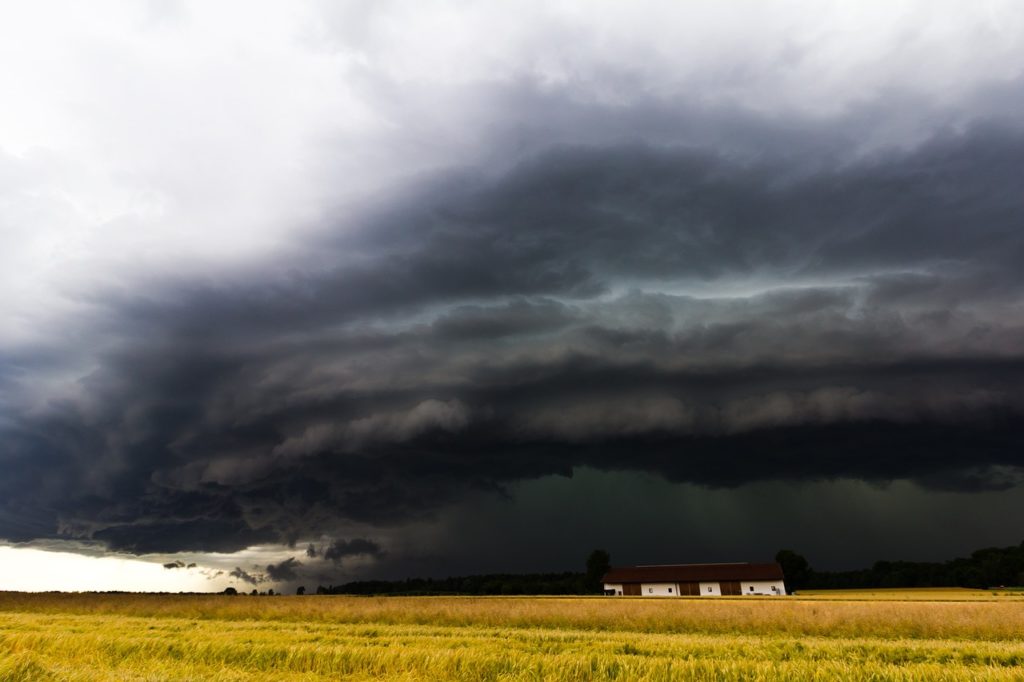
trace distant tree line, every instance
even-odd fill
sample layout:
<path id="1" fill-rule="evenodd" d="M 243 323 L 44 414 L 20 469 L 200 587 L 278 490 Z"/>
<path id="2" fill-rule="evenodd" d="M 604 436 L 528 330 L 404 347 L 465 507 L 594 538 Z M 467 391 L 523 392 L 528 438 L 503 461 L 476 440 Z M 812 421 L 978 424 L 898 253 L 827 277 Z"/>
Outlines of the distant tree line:
<path id="1" fill-rule="evenodd" d="M 317 586 L 317 594 L 380 594 L 403 595 L 520 595 L 524 594 L 579 595 L 591 593 L 586 584 L 586 576 L 582 573 L 565 572 L 561 573 L 517 574 L 493 574 L 450 577 L 437 579 L 427 578 L 416 578 L 397 581 L 383 581 L 379 580 L 350 582 L 339 585 Z"/>
<path id="2" fill-rule="evenodd" d="M 262 592 L 254 589 L 248 594 L 251 596 L 281 596 L 281 593 L 276 593 L 272 588 Z M 236 588 L 229 586 L 221 593 L 232 596 L 245 593 L 239 593 Z M 302 595 L 302 592 L 297 593 Z"/>
<path id="3" fill-rule="evenodd" d="M 788 590 L 811 589 L 850 589 L 924 587 L 958 587 L 981 588 L 1012 586 L 1024 586 L 1024 542 L 1017 546 L 979 549 L 969 556 L 941 562 L 879 561 L 869 568 L 849 571 L 820 571 L 813 569 L 805 558 L 790 550 L 782 550 L 776 556 L 776 561 L 782 566 Z"/>
<path id="4" fill-rule="evenodd" d="M 398 581 L 358 581 L 337 585 L 317 586 L 316 594 L 463 595 L 575 595 L 600 594 L 602 590 L 601 578 L 610 569 L 610 556 L 605 550 L 594 550 L 587 559 L 585 572 L 538 573 L 528 574 L 491 574 L 450 577 L 437 579 L 427 578 L 417 578 Z"/>

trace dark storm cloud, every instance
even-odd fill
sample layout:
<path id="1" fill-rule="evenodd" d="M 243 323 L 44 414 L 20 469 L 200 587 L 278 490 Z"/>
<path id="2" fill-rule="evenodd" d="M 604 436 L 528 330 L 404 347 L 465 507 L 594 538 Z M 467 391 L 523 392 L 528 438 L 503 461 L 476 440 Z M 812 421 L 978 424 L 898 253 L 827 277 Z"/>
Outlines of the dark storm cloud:
<path id="1" fill-rule="evenodd" d="M 175 560 L 177 561 L 162 564 L 165 569 L 192 568 L 196 567 L 196 563 L 186 563 L 180 560 Z"/>
<path id="2" fill-rule="evenodd" d="M 323 550 L 323 557 L 325 560 L 332 561 L 339 564 L 345 557 L 360 556 L 380 557 L 383 553 L 381 548 L 378 543 L 364 538 L 357 538 L 350 540 L 335 540 Z"/>
<path id="3" fill-rule="evenodd" d="M 253 585 L 256 585 L 265 581 L 263 576 L 251 574 L 239 567 L 237 567 L 228 573 L 229 577 L 238 579 Z"/>
<path id="4" fill-rule="evenodd" d="M 266 568 L 266 573 L 269 580 L 281 582 L 291 581 L 297 578 L 296 568 L 303 565 L 295 557 L 291 557 L 277 564 L 269 564 Z"/>
<path id="5" fill-rule="evenodd" d="M 705 148 L 634 145 L 560 148 L 537 155 L 498 177 L 465 172 L 432 181 L 362 218 L 361 228 L 326 234 L 301 258 L 209 282 L 101 294 L 114 335 L 75 395 L 3 421 L 5 475 L 0 481 L 0 536 L 16 539 L 55 536 L 89 538 L 129 552 L 231 551 L 255 544 L 332 536 L 352 521 L 382 526 L 421 518 L 474 491 L 500 492 L 510 482 L 591 467 L 648 471 L 676 480 L 726 487 L 766 479 L 909 479 L 941 489 L 994 489 L 1016 484 L 1024 450 L 1024 315 L 1019 304 L 1024 282 L 1024 202 L 1016 185 L 1024 174 L 1024 137 L 1013 128 L 981 127 L 939 136 L 924 146 L 822 165 L 794 152 L 736 156 Z M 383 546 L 367 537 L 307 550 L 309 558 L 380 557 Z M 297 561 L 266 567 L 271 580 L 289 580 Z"/>

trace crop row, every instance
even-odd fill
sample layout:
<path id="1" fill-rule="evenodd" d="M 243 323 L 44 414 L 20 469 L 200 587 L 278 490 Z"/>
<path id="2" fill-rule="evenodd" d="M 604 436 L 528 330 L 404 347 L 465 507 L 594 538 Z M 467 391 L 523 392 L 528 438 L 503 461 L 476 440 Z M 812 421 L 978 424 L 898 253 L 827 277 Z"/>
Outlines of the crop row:
<path id="1" fill-rule="evenodd" d="M 1024 629 L 1024 601 L 1012 598 L 956 602 L 871 600 L 863 601 L 820 601 L 789 598 L 683 599 L 574 598 L 346 597 L 231 597 L 219 595 L 129 595 L 0 593 L 0 613 L 113 615 L 231 621 L 240 620 L 290 622 L 509 628 L 537 628 L 655 633 L 774 635 L 848 638 L 852 637 L 957 639 L 998 641 L 1019 639 Z"/>

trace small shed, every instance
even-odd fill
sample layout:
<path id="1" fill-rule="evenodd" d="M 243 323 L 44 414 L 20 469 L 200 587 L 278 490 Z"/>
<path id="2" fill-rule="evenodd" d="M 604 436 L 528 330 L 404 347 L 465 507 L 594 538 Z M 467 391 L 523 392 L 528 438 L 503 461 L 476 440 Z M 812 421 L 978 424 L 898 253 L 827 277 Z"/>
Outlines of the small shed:
<path id="1" fill-rule="evenodd" d="M 752 596 L 759 595 L 780 596 L 786 594 L 783 571 L 778 563 L 710 563 L 706 564 L 684 564 L 648 565 L 612 568 L 603 578 L 605 594 L 619 596 L 660 596 L 664 597 L 693 596 Z"/>

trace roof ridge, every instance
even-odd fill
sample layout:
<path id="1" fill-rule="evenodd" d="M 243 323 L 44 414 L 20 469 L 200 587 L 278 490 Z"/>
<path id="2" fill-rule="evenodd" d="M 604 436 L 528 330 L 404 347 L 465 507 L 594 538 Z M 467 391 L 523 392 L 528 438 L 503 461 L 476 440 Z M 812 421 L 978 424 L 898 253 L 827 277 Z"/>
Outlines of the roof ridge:
<path id="1" fill-rule="evenodd" d="M 667 582 L 751 580 L 781 580 L 785 577 L 778 562 L 766 563 L 732 562 L 734 563 L 671 564 L 612 567 L 603 578 L 608 582 Z"/>

